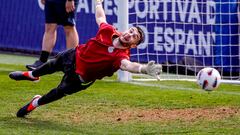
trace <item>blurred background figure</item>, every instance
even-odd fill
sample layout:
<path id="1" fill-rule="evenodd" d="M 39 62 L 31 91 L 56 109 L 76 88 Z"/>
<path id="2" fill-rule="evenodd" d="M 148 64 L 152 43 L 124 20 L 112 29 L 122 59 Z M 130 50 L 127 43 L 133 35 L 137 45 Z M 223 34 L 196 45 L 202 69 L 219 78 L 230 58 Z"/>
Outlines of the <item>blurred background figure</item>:
<path id="1" fill-rule="evenodd" d="M 43 36 L 42 45 L 42 50 L 39 59 L 37 60 L 32 64 L 26 65 L 27 70 L 31 70 L 35 69 L 40 66 L 48 60 L 49 56 L 53 49 L 55 45 L 57 37 L 57 29 L 58 25 L 64 26 L 63 27 L 65 32 L 66 38 L 66 45 L 67 49 L 74 48 L 79 43 L 79 39 L 78 34 L 76 28 L 76 12 L 79 1 L 80 0 L 41 0 L 42 4 L 46 5 L 45 6 L 44 10 L 45 14 L 45 31 Z"/>

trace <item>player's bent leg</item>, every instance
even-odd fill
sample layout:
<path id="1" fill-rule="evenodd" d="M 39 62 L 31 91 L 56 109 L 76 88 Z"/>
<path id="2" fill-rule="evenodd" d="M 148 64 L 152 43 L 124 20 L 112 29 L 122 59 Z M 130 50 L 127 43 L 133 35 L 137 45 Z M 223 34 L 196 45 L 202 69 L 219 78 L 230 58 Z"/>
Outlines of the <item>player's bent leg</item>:
<path id="1" fill-rule="evenodd" d="M 60 55 L 62 54 L 58 54 L 54 59 L 52 59 L 45 63 L 43 65 L 32 71 L 32 75 L 35 76 L 42 76 L 47 74 L 51 74 L 58 71 L 62 71 L 63 69 L 62 65 L 62 61 L 63 61 Z"/>
<path id="2" fill-rule="evenodd" d="M 33 76 L 31 71 L 24 71 L 26 72 L 18 71 L 14 71 L 16 72 L 11 72 L 9 75 L 10 78 L 17 81 L 22 80 L 27 80 L 35 82 L 38 82 L 40 79 L 40 77 L 35 77 Z"/>
<path id="3" fill-rule="evenodd" d="M 60 99 L 65 96 L 66 96 L 61 89 L 55 88 L 53 89 L 49 92 L 41 97 L 38 102 L 39 105 L 44 105 L 55 101 Z"/>
<path id="4" fill-rule="evenodd" d="M 47 104 L 52 102 L 58 100 L 67 95 L 70 95 L 74 93 L 78 92 L 87 88 L 94 83 L 92 82 L 86 84 L 82 84 L 82 83 L 76 74 L 72 76 L 70 76 L 64 75 L 64 76 L 61 82 L 58 87 L 53 89 L 48 93 L 41 97 L 40 95 L 36 96 L 26 105 L 21 108 L 17 113 L 17 117 L 24 117 L 27 115 L 37 107 L 41 105 Z"/>
<path id="5" fill-rule="evenodd" d="M 24 117 L 29 114 L 29 113 L 35 109 L 39 106 L 37 102 L 38 102 L 38 100 L 42 97 L 39 95 L 35 95 L 31 101 L 27 104 L 18 110 L 17 114 L 15 115 L 18 117 Z"/>
<path id="6" fill-rule="evenodd" d="M 39 99 L 38 104 L 40 105 L 47 104 L 60 99 L 64 97 L 65 96 L 70 95 L 74 93 L 78 92 L 82 90 L 84 90 L 93 84 L 93 82 L 87 83 L 89 84 L 84 84 L 79 80 L 78 76 L 73 74 L 73 75 L 70 76 L 66 75 L 65 74 L 61 82 L 58 87 L 53 89 L 48 93 L 42 96 L 43 97 Z"/>
<path id="7" fill-rule="evenodd" d="M 24 71 L 26 72 L 19 71 L 11 72 L 9 75 L 10 78 L 16 80 L 16 81 L 23 80 L 28 80 L 36 82 L 40 80 L 40 77 L 38 77 L 44 75 L 48 74 L 51 74 L 57 71 L 59 71 L 63 68 L 61 68 L 62 62 L 61 62 L 62 60 L 58 57 L 55 58 L 50 60 L 42 65 L 38 67 L 32 71 Z"/>

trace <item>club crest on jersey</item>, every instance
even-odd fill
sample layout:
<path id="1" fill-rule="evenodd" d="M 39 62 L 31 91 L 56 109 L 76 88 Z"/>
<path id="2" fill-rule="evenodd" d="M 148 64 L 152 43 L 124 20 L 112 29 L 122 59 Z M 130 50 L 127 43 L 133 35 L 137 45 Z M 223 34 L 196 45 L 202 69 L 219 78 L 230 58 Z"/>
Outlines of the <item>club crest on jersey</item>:
<path id="1" fill-rule="evenodd" d="M 109 48 L 108 46 L 108 52 L 111 53 L 114 51 L 114 47 L 110 46 Z"/>

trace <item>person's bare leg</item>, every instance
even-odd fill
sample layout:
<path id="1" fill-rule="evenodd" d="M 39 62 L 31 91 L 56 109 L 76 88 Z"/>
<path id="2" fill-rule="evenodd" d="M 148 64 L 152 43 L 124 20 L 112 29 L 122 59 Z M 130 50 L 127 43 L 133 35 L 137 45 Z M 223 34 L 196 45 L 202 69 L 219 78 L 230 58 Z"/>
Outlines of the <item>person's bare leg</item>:
<path id="1" fill-rule="evenodd" d="M 43 37 L 42 46 L 42 51 L 45 51 L 51 53 L 53 48 L 54 48 L 56 42 L 57 34 L 57 24 L 53 23 L 48 23 L 50 24 L 45 24 L 45 32 Z"/>
<path id="2" fill-rule="evenodd" d="M 52 51 L 52 50 L 54 47 L 56 42 L 57 34 L 57 24 L 53 23 L 47 23 L 49 24 L 45 24 L 45 31 L 43 37 L 42 46 L 42 50 L 40 55 L 39 60 L 38 60 L 33 63 L 34 64 L 26 65 L 26 67 L 28 70 L 33 70 L 42 65 L 46 62 L 47 62 L 49 56 Z"/>
<path id="3" fill-rule="evenodd" d="M 77 31 L 75 26 L 64 26 L 64 29 L 66 37 L 66 45 L 67 49 L 70 49 L 76 47 L 79 43 L 79 39 Z"/>

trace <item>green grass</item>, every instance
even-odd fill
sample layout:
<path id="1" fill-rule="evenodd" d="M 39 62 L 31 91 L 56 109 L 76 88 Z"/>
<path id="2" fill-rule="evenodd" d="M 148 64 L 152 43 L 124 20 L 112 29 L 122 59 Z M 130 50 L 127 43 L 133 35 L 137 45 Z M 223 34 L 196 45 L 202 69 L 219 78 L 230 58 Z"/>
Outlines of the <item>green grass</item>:
<path id="1" fill-rule="evenodd" d="M 18 135 L 39 134 L 53 135 L 72 134 L 103 135 L 107 134 L 120 135 L 140 135 L 171 134 L 192 134 L 196 135 L 209 134 L 227 134 L 231 135 L 240 133 L 240 85 L 221 84 L 218 90 L 209 93 L 202 90 L 193 82 L 171 81 L 149 82 L 141 82 L 142 85 L 153 85 L 151 86 L 143 86 L 127 83 L 120 83 L 116 81 L 106 81 L 112 78 L 105 80 L 98 81 L 88 89 L 66 97 L 50 104 L 38 108 L 24 119 L 16 118 L 15 114 L 19 108 L 30 100 L 35 94 L 44 94 L 56 86 L 61 79 L 62 73 L 58 73 L 42 77 L 40 82 L 36 83 L 25 81 L 14 81 L 8 78 L 8 73 L 17 70 L 25 70 L 24 65 L 26 62 L 19 63 L 15 60 L 12 62 L 5 62 L 0 60 L 0 124 L 0 135 L 14 134 Z M 32 59 L 28 58 L 26 59 L 32 62 Z M 13 58 L 18 59 L 18 57 Z"/>

